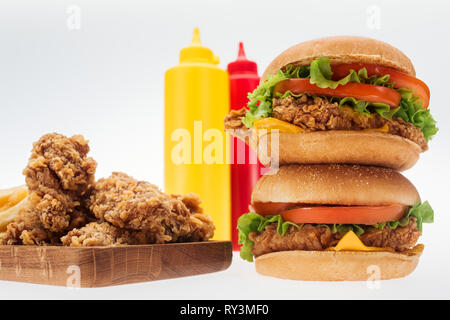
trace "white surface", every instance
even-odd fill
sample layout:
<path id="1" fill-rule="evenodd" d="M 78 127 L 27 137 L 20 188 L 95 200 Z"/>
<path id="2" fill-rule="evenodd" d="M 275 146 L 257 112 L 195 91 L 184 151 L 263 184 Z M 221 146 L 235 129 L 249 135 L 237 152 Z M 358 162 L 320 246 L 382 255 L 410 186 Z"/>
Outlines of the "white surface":
<path id="1" fill-rule="evenodd" d="M 258 275 L 254 270 L 254 265 L 243 261 L 235 252 L 232 265 L 227 271 L 205 275 L 104 288 L 82 289 L 25 284 L 0 281 L 0 299 L 12 299 L 16 298 L 31 299 L 38 297 L 46 299 L 179 299 L 324 299 L 450 299 L 448 289 L 450 285 L 448 278 L 441 278 L 446 271 L 439 264 L 439 260 L 432 258 L 437 254 L 431 250 L 427 250 L 420 265 L 413 274 L 406 278 L 379 282 L 379 287 L 374 289 L 374 283 L 358 282 L 304 282 L 271 278 Z"/>
<path id="2" fill-rule="evenodd" d="M 203 43 L 220 56 L 222 68 L 236 57 L 238 41 L 244 41 L 248 58 L 258 61 L 260 73 L 276 55 L 289 46 L 304 40 L 333 35 L 363 35 L 386 41 L 401 49 L 412 59 L 419 77 L 429 85 L 432 94 L 431 109 L 440 131 L 416 166 L 404 174 L 417 186 L 423 200 L 429 200 L 435 210 L 435 224 L 425 226 L 421 241 L 427 245 L 417 271 L 406 279 L 383 282 L 380 290 L 369 290 L 364 283 L 357 284 L 292 282 L 258 277 L 252 265 L 236 259 L 231 269 L 225 272 L 204 276 L 103 289 L 77 290 L 10 283 L 0 283 L 0 298 L 250 298 L 449 298 L 450 280 L 449 228 L 448 201 L 450 175 L 448 167 L 450 151 L 448 87 L 450 46 L 447 40 L 450 33 L 450 2 L 437 0 L 421 1 L 274 1 L 96 1 L 80 0 L 42 1 L 2 0 L 0 4 L 0 126 L 1 146 L 0 189 L 25 183 L 21 172 L 26 164 L 31 143 L 44 133 L 55 131 L 68 135 L 81 133 L 90 140 L 91 154 L 99 163 L 97 177 L 107 176 L 116 169 L 163 186 L 163 76 L 166 69 L 178 63 L 178 50 L 190 43 L 193 26 L 199 26 Z M 81 10 L 81 29 L 71 31 L 67 26 L 68 10 L 72 4 Z M 375 12 L 379 12 L 379 20 L 373 18 Z"/>

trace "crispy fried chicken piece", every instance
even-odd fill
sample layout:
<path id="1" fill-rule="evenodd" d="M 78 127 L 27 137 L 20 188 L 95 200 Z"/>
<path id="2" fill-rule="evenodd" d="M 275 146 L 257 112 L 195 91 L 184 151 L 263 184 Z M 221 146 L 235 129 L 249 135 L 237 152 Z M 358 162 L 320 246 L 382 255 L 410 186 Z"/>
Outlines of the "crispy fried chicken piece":
<path id="1" fill-rule="evenodd" d="M 94 176 L 97 164 L 92 158 L 87 158 L 87 154 L 90 150 L 87 141 L 80 135 L 76 135 L 70 138 L 64 136 L 56 133 L 43 135 L 33 146 L 32 153 L 27 167 L 24 171 L 28 188 L 32 191 L 37 191 L 40 195 L 51 194 L 54 190 L 76 198 L 85 195 L 89 189 L 95 182 Z"/>
<path id="2" fill-rule="evenodd" d="M 375 113 L 371 114 L 370 116 L 353 111 L 353 109 L 344 105 L 341 107 L 335 102 L 331 102 L 326 99 L 319 97 L 309 97 L 305 94 L 298 98 L 291 96 L 276 98 L 272 99 L 273 117 L 275 118 L 298 126 L 308 131 L 349 130 L 375 129 L 383 127 L 387 122 L 388 126 L 388 133 L 408 139 L 419 145 L 423 151 L 428 150 L 428 144 L 420 128 L 399 118 L 388 120 Z M 228 130 L 233 130 L 245 132 L 247 130 L 246 126 L 242 123 L 242 119 L 247 111 L 245 107 L 239 110 L 232 110 L 224 119 L 225 128 Z"/>
<path id="3" fill-rule="evenodd" d="M 7 226 L 6 232 L 1 235 L 0 244 L 22 244 L 31 245 L 62 244 L 70 246 L 109 246 L 113 245 L 159 243 L 182 241 L 196 241 L 207 240 L 213 236 L 214 226 L 211 218 L 203 213 L 199 205 L 201 201 L 195 194 L 180 195 L 167 195 L 150 183 L 136 180 L 122 173 L 114 173 L 110 178 L 102 179 L 95 183 L 96 162 L 92 158 L 88 158 L 89 146 L 82 136 L 74 136 L 70 138 L 55 133 L 45 135 L 33 145 L 32 154 L 24 173 L 29 191 L 28 203 L 15 220 Z"/>
<path id="4" fill-rule="evenodd" d="M 75 247 L 92 246 L 110 246 L 126 245 L 149 244 L 156 243 L 156 235 L 148 231 L 137 231 L 118 228 L 105 221 L 103 222 L 92 222 L 80 228 L 74 229 L 60 239 L 63 245 Z"/>
<path id="5" fill-rule="evenodd" d="M 57 244 L 59 241 L 60 234 L 54 233 L 44 228 L 40 220 L 39 215 L 31 199 L 29 198 L 24 208 L 18 214 L 14 221 L 7 225 L 6 231 L 0 239 L 0 244 L 7 245 L 15 245 L 19 244 L 30 245 L 36 245 Z M 31 198 L 34 195 L 30 195 Z"/>
<path id="6" fill-rule="evenodd" d="M 95 183 L 95 172 L 97 164 L 94 159 L 86 157 L 89 150 L 88 143 L 80 134 L 69 138 L 59 134 L 53 133 L 42 136 L 33 146 L 32 153 L 28 165 L 23 172 L 26 178 L 26 182 L 30 192 L 35 194 L 35 202 L 36 210 L 39 214 L 43 227 L 53 232 L 60 232 L 68 229 L 73 216 L 79 220 L 83 200 Z"/>
<path id="7" fill-rule="evenodd" d="M 210 218 L 204 215 L 199 207 L 200 199 L 195 195 L 191 194 L 183 196 L 168 195 L 160 191 L 156 186 L 144 181 L 138 181 L 123 173 L 114 172 L 109 178 L 99 180 L 96 184 L 89 201 L 89 208 L 98 219 L 106 221 L 119 228 L 142 231 L 141 236 L 147 239 L 148 243 L 161 243 L 181 241 L 206 240 L 212 236 L 214 227 Z"/>
<path id="8" fill-rule="evenodd" d="M 245 107 L 242 108 L 238 110 L 231 110 L 229 114 L 227 114 L 224 120 L 224 125 L 227 130 L 230 130 L 247 129 L 245 125 L 242 122 L 243 117 L 244 119 L 246 112 L 249 110 Z"/>
<path id="9" fill-rule="evenodd" d="M 106 222 L 101 223 L 97 222 L 92 222 L 79 229 L 74 229 L 61 238 L 62 243 L 67 246 L 77 247 L 88 246 L 116 246 L 130 243 L 130 236 L 129 232 L 117 228 Z"/>
<path id="10" fill-rule="evenodd" d="M 201 200 L 197 194 L 191 193 L 183 195 L 170 195 L 169 197 L 177 200 L 182 202 L 187 208 L 191 214 L 189 222 L 191 231 L 186 241 L 200 241 L 209 239 L 213 237 L 215 228 L 211 217 L 203 213 L 203 210 L 200 206 Z"/>
<path id="11" fill-rule="evenodd" d="M 192 231 L 187 239 L 189 241 L 202 241 L 207 240 L 213 237 L 215 228 L 213 222 L 212 218 L 208 215 L 201 213 L 193 213 L 190 218 L 190 226 Z"/>
<path id="12" fill-rule="evenodd" d="M 270 225 L 262 232 L 257 233 L 253 232 L 248 236 L 254 243 L 252 248 L 252 252 L 256 257 L 271 252 L 293 250 L 323 250 L 336 245 L 343 235 L 336 233 L 332 233 L 328 227 L 324 226 L 308 224 L 303 225 L 300 229 L 293 226 L 290 226 L 285 235 L 281 237 L 277 232 L 277 224 L 275 223 Z M 390 248 L 397 251 L 404 251 L 409 249 L 414 246 L 421 234 L 417 228 L 417 222 L 415 218 L 411 218 L 408 225 L 394 229 L 387 226 L 382 230 L 370 226 L 364 227 L 365 232 L 359 236 L 360 240 L 367 246 Z"/>
<path id="13" fill-rule="evenodd" d="M 419 145 L 424 151 L 428 149 L 427 142 L 421 130 L 412 124 L 406 122 L 400 118 L 388 120 L 375 113 L 369 116 L 355 112 L 350 108 L 340 107 L 337 102 L 331 102 L 326 99 L 318 97 L 310 97 L 304 95 L 297 98 L 292 96 L 288 96 L 284 98 L 273 98 L 273 117 L 293 124 L 310 131 L 337 130 L 356 130 L 382 128 L 387 122 L 389 130 L 389 134 L 397 135 L 410 140 Z"/>
<path id="14" fill-rule="evenodd" d="M 56 133 L 43 135 L 34 145 L 27 167 L 23 171 L 29 191 L 29 207 L 26 213 L 13 222 L 4 236 L 6 242 L 17 244 L 37 244 L 52 243 L 71 228 L 82 226 L 89 221 L 88 211 L 84 208 L 83 203 L 95 183 L 95 172 L 97 164 L 94 159 L 86 157 L 89 150 L 88 143 L 80 134 L 69 138 Z"/>

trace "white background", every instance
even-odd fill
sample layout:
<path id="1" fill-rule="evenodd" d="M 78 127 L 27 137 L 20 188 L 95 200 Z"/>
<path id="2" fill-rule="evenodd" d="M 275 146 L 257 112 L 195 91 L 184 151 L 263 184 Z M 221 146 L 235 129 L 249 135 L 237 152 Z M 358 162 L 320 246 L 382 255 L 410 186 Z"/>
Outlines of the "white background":
<path id="1" fill-rule="evenodd" d="M 417 1 L 246 1 L 119 1 L 43 0 L 39 1 L 1 0 L 0 7 L 0 129 L 1 144 L 0 189 L 25 183 L 21 171 L 25 167 L 32 142 L 45 133 L 56 131 L 66 135 L 83 134 L 90 142 L 92 155 L 99 163 L 97 177 L 107 176 L 114 170 L 124 171 L 133 176 L 163 186 L 163 77 L 166 69 L 178 63 L 178 50 L 190 43 L 193 27 L 199 26 L 203 44 L 211 48 L 220 58 L 222 68 L 236 57 L 238 41 L 244 41 L 248 58 L 259 62 L 260 73 L 276 55 L 291 45 L 313 38 L 336 35 L 359 35 L 377 38 L 392 44 L 406 53 L 415 65 L 418 77 L 426 82 L 431 90 L 431 110 L 441 129 L 416 166 L 404 173 L 416 186 L 424 200 L 429 200 L 435 210 L 435 223 L 424 227 L 423 242 L 426 248 L 417 270 L 408 278 L 383 282 L 379 290 L 370 290 L 365 283 L 306 283 L 266 278 L 256 275 L 252 265 L 235 257 L 232 267 L 224 272 L 209 275 L 109 288 L 72 290 L 61 288 L 5 282 L 0 282 L 0 298 L 237 298 L 258 299 L 341 298 L 450 298 L 450 254 L 448 237 L 450 226 L 448 211 L 450 171 L 448 167 L 450 107 L 448 103 L 450 68 L 449 56 L 450 2 L 437 0 Z M 72 5 L 81 10 L 81 29 L 69 29 L 67 23 Z"/>

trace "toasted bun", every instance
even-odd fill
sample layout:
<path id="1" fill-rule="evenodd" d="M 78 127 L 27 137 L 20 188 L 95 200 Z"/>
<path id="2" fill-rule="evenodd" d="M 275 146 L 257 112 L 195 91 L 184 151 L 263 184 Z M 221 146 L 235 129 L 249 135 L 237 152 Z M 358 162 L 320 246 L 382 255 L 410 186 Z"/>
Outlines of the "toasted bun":
<path id="1" fill-rule="evenodd" d="M 342 205 L 364 205 L 371 206 L 397 204 L 411 206 L 421 201 L 415 186 L 406 178 L 396 171 L 384 168 L 354 165 L 347 165 L 333 164 L 331 165 L 290 165 L 282 166 L 275 171 L 270 172 L 259 179 L 252 193 L 252 202 L 302 203 L 313 204 Z"/>
<path id="2" fill-rule="evenodd" d="M 421 243 L 407 253 L 381 252 L 343 251 L 336 252 L 334 251 L 287 251 L 275 252 L 263 255 L 256 258 L 255 263 L 256 271 L 262 275 L 285 279 L 311 281 L 366 281 L 385 280 L 404 277 L 408 275 L 414 271 L 418 263 L 424 247 Z"/>
<path id="3" fill-rule="evenodd" d="M 262 135 L 252 134 L 250 144 L 257 152 L 261 163 L 267 166 L 279 163 L 280 165 L 293 163 L 314 164 L 341 163 L 381 166 L 401 171 L 411 168 L 417 161 L 422 150 L 419 145 L 405 138 L 387 133 L 340 130 L 332 130 L 330 131 L 319 131 L 299 133 L 279 133 L 278 152 L 272 149 L 272 133 Z"/>
<path id="4" fill-rule="evenodd" d="M 332 63 L 361 63 L 376 64 L 381 66 L 390 67 L 415 77 L 415 69 L 410 59 L 402 52 L 396 48 L 384 42 L 370 38 L 351 36 L 339 36 L 337 37 L 332 37 L 317 39 L 300 43 L 289 48 L 276 57 L 267 68 L 262 76 L 261 81 L 265 80 L 269 74 L 274 74 L 279 70 L 288 65 L 299 66 L 308 65 L 315 59 L 320 56 L 329 58 Z"/>

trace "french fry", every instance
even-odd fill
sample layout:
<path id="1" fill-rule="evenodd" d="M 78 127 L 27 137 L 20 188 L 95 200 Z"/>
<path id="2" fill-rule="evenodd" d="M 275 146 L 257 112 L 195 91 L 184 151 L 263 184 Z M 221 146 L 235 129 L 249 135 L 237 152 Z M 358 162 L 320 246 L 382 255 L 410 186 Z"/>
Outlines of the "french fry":
<path id="1" fill-rule="evenodd" d="M 7 210 L 15 206 L 19 203 L 25 198 L 26 198 L 28 194 L 28 190 L 26 186 L 22 185 L 23 186 L 19 186 L 12 188 L 8 189 L 0 190 L 0 212 L 6 211 Z"/>
<path id="2" fill-rule="evenodd" d="M 21 210 L 25 209 L 26 206 L 28 201 L 28 197 L 26 197 L 20 202 L 14 206 L 4 211 L 0 211 L 0 233 L 5 231 L 8 224 L 12 222 L 17 217 Z"/>
<path id="3" fill-rule="evenodd" d="M 26 202 L 27 204 L 28 191 L 27 187 L 23 185 L 24 186 L 20 186 L 8 189 L 0 190 L 0 233 L 6 230 L 6 226 L 15 219 L 21 210 L 25 208 Z"/>

